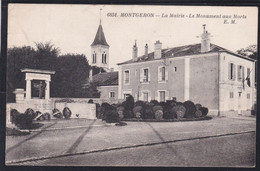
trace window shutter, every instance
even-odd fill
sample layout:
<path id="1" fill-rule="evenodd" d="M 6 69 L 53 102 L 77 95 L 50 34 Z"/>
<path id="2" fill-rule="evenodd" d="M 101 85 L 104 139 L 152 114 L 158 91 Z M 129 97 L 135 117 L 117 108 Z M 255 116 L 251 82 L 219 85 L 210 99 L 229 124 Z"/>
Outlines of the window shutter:
<path id="1" fill-rule="evenodd" d="M 169 91 L 165 91 L 165 100 L 169 100 Z"/>
<path id="2" fill-rule="evenodd" d="M 241 81 L 241 73 L 240 66 L 238 64 L 237 69 L 238 69 L 237 74 L 238 75 L 237 80 L 240 81 Z"/>
<path id="3" fill-rule="evenodd" d="M 144 74 L 143 71 L 144 73 L 143 69 L 140 69 L 140 82 L 143 82 L 143 76 Z"/>
<path id="4" fill-rule="evenodd" d="M 155 91 L 155 100 L 159 101 L 159 91 Z"/>
<path id="5" fill-rule="evenodd" d="M 148 68 L 148 82 L 150 82 L 150 72 Z"/>
<path id="6" fill-rule="evenodd" d="M 228 79 L 231 79 L 231 63 L 229 63 L 228 66 Z"/>
<path id="7" fill-rule="evenodd" d="M 162 79 L 162 67 L 158 67 L 158 81 L 161 81 Z"/>
<path id="8" fill-rule="evenodd" d="M 234 68 L 233 69 L 233 80 L 237 79 L 236 78 L 236 66 L 237 65 L 233 64 Z"/>
<path id="9" fill-rule="evenodd" d="M 242 65 L 242 80 L 244 80 L 245 79 L 244 68 Z"/>
<path id="10" fill-rule="evenodd" d="M 167 82 L 168 78 L 168 68 L 166 66 L 165 71 L 165 79 Z"/>
<path id="11" fill-rule="evenodd" d="M 151 100 L 151 92 L 149 90 L 148 95 L 148 102 L 152 101 Z"/>

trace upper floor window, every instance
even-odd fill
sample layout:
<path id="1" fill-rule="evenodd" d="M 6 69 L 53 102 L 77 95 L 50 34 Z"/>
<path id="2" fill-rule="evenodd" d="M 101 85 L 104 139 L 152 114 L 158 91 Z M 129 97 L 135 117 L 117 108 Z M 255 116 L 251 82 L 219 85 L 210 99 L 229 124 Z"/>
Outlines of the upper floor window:
<path id="1" fill-rule="evenodd" d="M 242 81 L 244 78 L 244 67 L 240 65 L 238 65 L 238 79 L 237 77 L 238 81 Z"/>
<path id="2" fill-rule="evenodd" d="M 125 84 L 129 84 L 130 82 L 130 72 L 131 71 L 128 70 L 124 71 L 124 82 Z"/>
<path id="3" fill-rule="evenodd" d="M 106 55 L 105 52 L 102 54 L 102 63 L 105 64 L 107 63 Z"/>
<path id="4" fill-rule="evenodd" d="M 158 70 L 158 81 L 164 81 L 168 80 L 168 73 L 166 67 L 162 66 L 164 67 L 159 67 Z"/>
<path id="5" fill-rule="evenodd" d="M 250 99 L 250 93 L 247 93 L 247 99 Z"/>
<path id="6" fill-rule="evenodd" d="M 228 79 L 233 80 L 235 80 L 235 77 L 236 73 L 235 75 L 236 71 L 235 72 L 236 69 L 236 65 L 233 63 L 229 63 L 228 66 Z"/>
<path id="7" fill-rule="evenodd" d="M 96 53 L 94 51 L 93 56 L 92 63 L 95 64 L 96 62 Z"/>
<path id="8" fill-rule="evenodd" d="M 234 93 L 232 92 L 230 92 L 230 98 L 234 98 Z"/>

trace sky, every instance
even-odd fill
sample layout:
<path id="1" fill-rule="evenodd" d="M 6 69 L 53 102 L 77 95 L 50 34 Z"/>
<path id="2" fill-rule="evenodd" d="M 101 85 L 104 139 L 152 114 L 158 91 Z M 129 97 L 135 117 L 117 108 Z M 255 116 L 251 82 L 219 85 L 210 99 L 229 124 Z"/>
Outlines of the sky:
<path id="1" fill-rule="evenodd" d="M 147 42 L 149 52 L 154 51 L 154 43 L 159 39 L 162 43 L 162 48 L 172 47 L 200 43 L 199 37 L 202 32 L 202 25 L 206 23 L 206 30 L 212 35 L 211 42 L 232 51 L 235 51 L 253 44 L 257 44 L 257 40 L 258 12 L 256 7 L 238 7 L 182 6 L 156 6 L 124 5 L 76 5 L 54 4 L 8 4 L 8 47 L 35 46 L 35 42 L 47 42 L 51 41 L 55 46 L 60 48 L 62 54 L 70 53 L 79 54 L 85 54 L 88 59 L 90 59 L 91 50 L 90 46 L 93 41 L 99 25 L 100 19 L 100 11 L 101 7 L 101 20 L 105 36 L 107 41 L 110 46 L 109 62 L 110 68 L 117 70 L 117 63 L 123 62 L 132 58 L 132 47 L 136 39 L 138 48 L 138 56 L 144 55 L 144 46 Z M 137 13 L 150 14 L 150 17 L 142 17 L 138 16 L 132 17 L 121 17 L 121 13 Z M 221 18 L 214 18 L 196 17 L 198 13 L 203 16 L 217 15 Z M 169 17 L 170 14 L 178 15 L 183 17 Z M 117 13 L 117 17 L 111 17 L 111 13 Z M 231 20 L 235 20 L 235 24 L 231 24 Z M 240 16 L 240 18 L 234 18 L 234 15 Z"/>

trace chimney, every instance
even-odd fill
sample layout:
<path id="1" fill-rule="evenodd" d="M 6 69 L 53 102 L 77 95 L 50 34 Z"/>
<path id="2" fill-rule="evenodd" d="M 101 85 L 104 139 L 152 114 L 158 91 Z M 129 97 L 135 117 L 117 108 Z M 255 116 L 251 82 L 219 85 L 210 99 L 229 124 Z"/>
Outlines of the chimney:
<path id="1" fill-rule="evenodd" d="M 146 43 L 145 48 L 145 57 L 148 57 L 148 45 Z"/>
<path id="2" fill-rule="evenodd" d="M 92 82 L 93 78 L 92 79 L 93 75 L 93 69 L 91 68 L 89 72 L 89 81 Z"/>
<path id="3" fill-rule="evenodd" d="M 155 42 L 157 43 L 154 44 L 154 59 L 158 59 L 162 57 L 161 53 L 162 49 L 162 44 L 159 40 Z"/>
<path id="4" fill-rule="evenodd" d="M 133 61 L 137 61 L 137 57 L 138 49 L 136 44 L 136 40 L 135 43 L 133 47 L 133 55 L 132 53 L 133 57 L 132 55 Z"/>
<path id="5" fill-rule="evenodd" d="M 209 52 L 210 50 L 210 33 L 207 32 L 205 28 L 206 24 L 203 24 L 203 33 L 201 35 L 201 53 Z"/>

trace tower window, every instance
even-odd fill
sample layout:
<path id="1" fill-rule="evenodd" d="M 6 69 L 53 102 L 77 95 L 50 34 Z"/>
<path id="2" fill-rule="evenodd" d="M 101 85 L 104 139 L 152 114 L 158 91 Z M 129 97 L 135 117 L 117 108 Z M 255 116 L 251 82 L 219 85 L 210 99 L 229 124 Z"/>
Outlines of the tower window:
<path id="1" fill-rule="evenodd" d="M 107 63 L 106 55 L 105 52 L 102 54 L 102 63 L 105 64 Z"/>
<path id="2" fill-rule="evenodd" d="M 92 63 L 95 64 L 96 62 L 96 53 L 94 51 Z"/>

